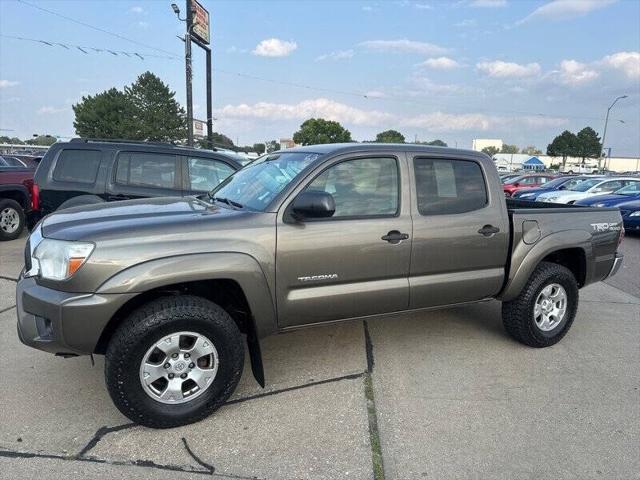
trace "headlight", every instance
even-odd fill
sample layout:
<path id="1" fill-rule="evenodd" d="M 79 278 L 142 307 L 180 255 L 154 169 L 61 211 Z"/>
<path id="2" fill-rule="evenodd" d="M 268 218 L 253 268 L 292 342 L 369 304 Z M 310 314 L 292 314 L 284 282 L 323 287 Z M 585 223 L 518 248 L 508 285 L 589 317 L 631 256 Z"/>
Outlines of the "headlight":
<path id="1" fill-rule="evenodd" d="M 94 245 L 90 243 L 58 240 L 45 238 L 39 244 L 36 248 L 33 256 L 39 265 L 39 272 L 42 277 L 46 279 L 57 280 L 64 280 L 70 277 L 83 265 L 94 249 Z"/>
<path id="2" fill-rule="evenodd" d="M 640 210 L 632 212 L 629 216 L 632 217 L 640 216 Z"/>
<path id="3" fill-rule="evenodd" d="M 520 198 L 530 198 L 536 195 L 532 193 L 528 193 L 526 194 L 522 194 L 521 193 Z"/>
<path id="4" fill-rule="evenodd" d="M 591 206 L 595 207 L 603 207 L 606 205 L 603 203 L 596 203 Z"/>

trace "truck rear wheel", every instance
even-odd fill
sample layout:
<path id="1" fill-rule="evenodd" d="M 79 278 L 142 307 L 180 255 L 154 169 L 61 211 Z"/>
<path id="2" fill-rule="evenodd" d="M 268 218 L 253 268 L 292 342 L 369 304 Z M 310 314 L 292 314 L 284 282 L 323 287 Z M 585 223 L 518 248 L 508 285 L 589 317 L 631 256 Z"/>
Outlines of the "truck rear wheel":
<path id="1" fill-rule="evenodd" d="M 105 377 L 109 393 L 117 408 L 132 421 L 153 428 L 168 428 L 189 424 L 203 419 L 223 405 L 235 389 L 241 377 L 244 364 L 244 347 L 239 329 L 227 312 L 217 305 L 203 298 L 191 296 L 161 297 L 135 310 L 118 328 L 111 339 L 106 352 Z"/>
<path id="2" fill-rule="evenodd" d="M 571 271 L 562 265 L 548 262 L 541 262 L 532 274 L 529 280 L 518 297 L 511 301 L 503 303 L 502 308 L 503 323 L 506 330 L 514 339 L 529 346 L 539 348 L 553 345 L 561 340 L 571 327 L 577 311 L 579 296 L 577 281 Z"/>

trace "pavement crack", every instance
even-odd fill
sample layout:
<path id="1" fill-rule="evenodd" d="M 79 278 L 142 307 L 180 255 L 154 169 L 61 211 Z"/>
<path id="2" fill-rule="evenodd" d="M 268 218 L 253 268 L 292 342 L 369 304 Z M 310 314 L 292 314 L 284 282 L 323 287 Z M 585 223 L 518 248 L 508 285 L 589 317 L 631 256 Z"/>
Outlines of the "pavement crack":
<path id="1" fill-rule="evenodd" d="M 359 373 L 350 374 L 318 381 L 310 382 L 302 385 L 298 385 L 281 389 L 258 394 L 250 396 L 237 398 L 226 402 L 225 405 L 235 404 L 265 397 L 302 389 L 324 384 L 337 382 L 340 381 L 360 378 L 366 373 L 362 372 L 357 372 Z"/>
<path id="2" fill-rule="evenodd" d="M 215 471 L 215 466 L 208 464 L 203 461 L 191 450 L 185 437 L 182 437 L 182 441 L 187 452 L 192 458 L 193 460 L 201 466 L 212 475 Z"/>
<path id="3" fill-rule="evenodd" d="M 16 307 L 16 305 L 12 305 L 12 306 L 4 308 L 5 309 L 0 310 L 0 314 L 1 314 L 10 310 Z"/>
<path id="4" fill-rule="evenodd" d="M 75 457 L 77 460 L 82 460 L 85 455 L 97 445 L 104 436 L 110 433 L 119 431 L 137 426 L 137 424 L 133 423 L 124 424 L 112 427 L 107 427 L 105 426 L 98 429 L 94 435 L 85 446 Z"/>
<path id="5" fill-rule="evenodd" d="M 372 464 L 373 468 L 373 476 L 374 480 L 385 480 L 383 457 L 381 447 L 380 434 L 377 419 L 377 412 L 375 403 L 372 374 L 375 362 L 373 346 L 370 335 L 366 319 L 363 323 L 365 338 L 365 343 L 367 362 L 367 370 L 364 376 L 365 395 L 367 406 L 369 434 L 370 438 Z"/>
<path id="6" fill-rule="evenodd" d="M 14 278 L 5 276 L 4 275 L 0 275 L 0 279 L 3 280 L 11 281 L 13 282 L 17 282 L 18 280 Z"/>

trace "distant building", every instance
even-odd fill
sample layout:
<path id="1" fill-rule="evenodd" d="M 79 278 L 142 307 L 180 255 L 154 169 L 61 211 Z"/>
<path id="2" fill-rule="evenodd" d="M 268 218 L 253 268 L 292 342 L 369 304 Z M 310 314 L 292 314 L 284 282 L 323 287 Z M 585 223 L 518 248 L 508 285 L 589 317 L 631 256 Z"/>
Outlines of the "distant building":
<path id="1" fill-rule="evenodd" d="M 472 149 L 476 151 L 481 151 L 485 148 L 490 147 L 494 147 L 501 151 L 504 142 L 500 139 L 473 139 L 472 144 Z"/>
<path id="2" fill-rule="evenodd" d="M 295 142 L 291 139 L 280 139 L 280 150 L 286 149 L 289 148 L 293 148 L 296 146 Z"/>
<path id="3" fill-rule="evenodd" d="M 546 168 L 543 162 L 537 157 L 533 156 L 524 162 L 522 165 L 523 170 L 528 171 L 542 171 Z"/>

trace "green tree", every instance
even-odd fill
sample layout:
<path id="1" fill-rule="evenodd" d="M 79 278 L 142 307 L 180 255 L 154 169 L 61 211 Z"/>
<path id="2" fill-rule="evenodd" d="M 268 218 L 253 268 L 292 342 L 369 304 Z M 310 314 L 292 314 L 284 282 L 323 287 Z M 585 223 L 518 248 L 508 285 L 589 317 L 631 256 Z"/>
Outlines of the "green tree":
<path id="1" fill-rule="evenodd" d="M 399 132 L 395 130 L 387 130 L 377 134 L 375 142 L 380 143 L 405 143 L 405 137 Z"/>
<path id="2" fill-rule="evenodd" d="M 0 136 L 0 143 L 7 144 L 24 144 L 24 142 L 18 138 L 16 137 Z"/>
<path id="3" fill-rule="evenodd" d="M 449 145 L 443 141 L 439 139 L 435 139 L 435 140 L 429 142 L 425 142 L 425 144 L 435 146 L 447 147 Z"/>
<path id="4" fill-rule="evenodd" d="M 521 150 L 521 153 L 534 156 L 535 155 L 541 155 L 544 153 L 533 145 L 529 145 Z"/>
<path id="5" fill-rule="evenodd" d="M 602 146 L 598 134 L 590 127 L 585 127 L 577 133 L 577 145 L 576 154 L 584 160 L 587 158 L 598 158 L 601 152 Z"/>
<path id="6" fill-rule="evenodd" d="M 569 131 L 565 130 L 553 139 L 552 143 L 547 146 L 547 155 L 554 156 L 562 156 L 562 166 L 566 166 L 566 160 L 568 156 L 576 155 L 578 150 L 578 140 L 576 135 Z"/>
<path id="7" fill-rule="evenodd" d="M 483 148 L 481 151 L 486 154 L 492 157 L 496 154 L 500 152 L 500 151 L 497 147 L 493 146 L 490 146 Z"/>
<path id="8" fill-rule="evenodd" d="M 264 143 L 255 143 L 253 146 L 253 150 L 259 154 L 262 154 L 266 152 L 266 147 Z"/>
<path id="9" fill-rule="evenodd" d="M 44 146 L 49 146 L 53 144 L 57 141 L 57 137 L 50 135 L 47 134 L 43 135 L 37 135 L 33 138 L 26 141 L 25 143 L 29 145 Z"/>
<path id="10" fill-rule="evenodd" d="M 73 106 L 75 117 L 74 126 L 76 133 L 82 137 L 95 138 L 106 138 L 133 139 L 132 124 L 134 120 L 134 110 L 126 95 L 115 87 L 94 96 L 83 96 L 81 101 Z"/>
<path id="11" fill-rule="evenodd" d="M 351 142 L 351 133 L 343 127 L 340 123 L 334 121 L 330 121 L 320 118 L 311 118 L 302 123 L 299 130 L 294 133 L 293 139 L 296 144 L 305 145 L 334 143 Z"/>
<path id="12" fill-rule="evenodd" d="M 279 143 L 275 140 L 271 140 L 266 143 L 266 153 L 271 153 L 280 149 L 280 147 Z"/>
<path id="13" fill-rule="evenodd" d="M 134 121 L 131 126 L 134 139 L 164 141 L 176 140 L 185 138 L 187 125 L 185 112 L 175 99 L 175 93 L 154 74 L 148 71 L 141 75 L 131 86 L 125 87 L 125 94 L 134 111 Z"/>
<path id="14" fill-rule="evenodd" d="M 513 154 L 517 154 L 519 151 L 518 147 L 515 145 L 503 144 L 502 149 L 501 147 L 500 153 Z"/>

